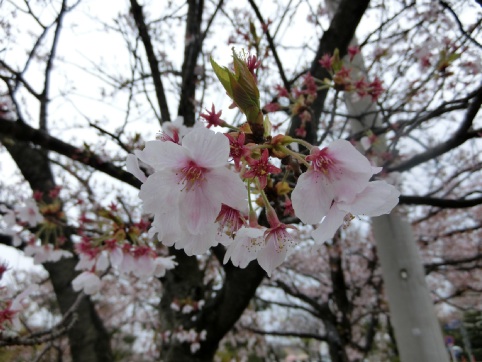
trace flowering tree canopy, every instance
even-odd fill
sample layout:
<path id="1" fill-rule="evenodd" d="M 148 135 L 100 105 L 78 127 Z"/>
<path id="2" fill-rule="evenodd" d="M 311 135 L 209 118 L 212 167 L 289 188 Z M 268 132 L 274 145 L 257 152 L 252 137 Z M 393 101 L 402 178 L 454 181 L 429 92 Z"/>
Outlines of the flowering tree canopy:
<path id="1" fill-rule="evenodd" d="M 461 309 L 480 309 L 480 220 L 481 128 L 479 110 L 482 103 L 480 1 L 397 1 L 255 2 L 236 3 L 195 1 L 158 3 L 132 0 L 105 7 L 101 2 L 59 0 L 43 2 L 13 1 L 2 3 L 0 53 L 0 241 L 42 266 L 40 271 L 22 271 L 0 254 L 0 348 L 0 358 L 43 360 L 70 358 L 74 361 L 185 361 L 276 360 L 294 358 L 320 359 L 329 356 L 331 361 L 388 360 L 398 354 L 370 219 L 393 212 L 410 221 L 440 318 L 461 318 Z"/>

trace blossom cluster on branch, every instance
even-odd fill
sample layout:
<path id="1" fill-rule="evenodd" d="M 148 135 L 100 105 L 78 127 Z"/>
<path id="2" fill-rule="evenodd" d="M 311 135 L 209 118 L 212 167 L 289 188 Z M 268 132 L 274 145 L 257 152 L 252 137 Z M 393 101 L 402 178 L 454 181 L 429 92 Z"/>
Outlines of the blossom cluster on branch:
<path id="1" fill-rule="evenodd" d="M 398 202 L 399 191 L 382 180 L 370 181 L 382 169 L 375 167 L 348 141 L 338 140 L 321 149 L 302 140 L 281 134 L 272 134 L 273 127 L 261 111 L 259 92 L 253 70 L 248 67 L 248 61 L 233 52 L 234 72 L 211 61 L 215 72 L 233 102 L 245 115 L 248 122 L 240 127 L 234 127 L 220 119 L 221 112 L 216 112 L 214 104 L 209 112 L 201 115 L 207 122 L 207 128 L 199 124 L 191 130 L 165 122 L 165 132 L 156 140 L 148 142 L 143 150 L 137 150 L 127 159 L 127 169 L 143 183 L 139 196 L 143 202 L 143 210 L 152 217 L 152 226 L 149 232 L 165 245 L 182 249 L 189 255 L 199 255 L 220 243 L 227 247 L 224 262 L 231 260 L 234 265 L 244 269 L 254 258 L 269 275 L 284 261 L 288 253 L 296 244 L 295 226 L 283 223 L 272 203 L 272 197 L 284 197 L 285 210 L 291 207 L 295 216 L 305 223 L 317 225 L 311 236 L 320 244 L 333 237 L 339 226 L 346 225 L 358 214 L 373 216 L 389 213 Z M 222 126 L 230 129 L 229 133 L 219 133 L 209 130 L 210 126 Z M 259 208 L 263 208 L 266 215 L 267 225 L 259 225 L 258 220 L 260 213 Z M 294 151 L 299 145 L 310 151 L 309 155 Z M 279 159 L 283 165 L 282 169 L 274 164 L 274 159 Z M 316 95 L 316 82 L 309 82 L 315 89 L 311 93 Z"/>

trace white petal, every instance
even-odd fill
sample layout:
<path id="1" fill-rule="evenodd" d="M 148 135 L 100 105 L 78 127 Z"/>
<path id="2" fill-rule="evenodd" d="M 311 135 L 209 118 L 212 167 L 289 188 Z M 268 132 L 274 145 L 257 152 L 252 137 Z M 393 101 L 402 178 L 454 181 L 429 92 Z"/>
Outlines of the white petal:
<path id="1" fill-rule="evenodd" d="M 248 196 L 246 187 L 244 183 L 240 178 L 238 174 L 225 167 L 221 167 L 211 170 L 206 176 L 206 184 L 204 185 L 206 194 L 212 196 L 215 201 L 214 202 L 219 204 L 223 203 L 233 208 L 241 211 L 246 209 Z"/>
<path id="2" fill-rule="evenodd" d="M 345 211 L 339 210 L 335 203 L 332 207 L 325 218 L 322 222 L 317 229 L 312 232 L 312 236 L 317 243 L 322 243 L 332 238 L 339 227 L 343 224 L 344 218 L 347 214 Z"/>
<path id="3" fill-rule="evenodd" d="M 374 172 L 374 170 L 367 158 L 360 153 L 350 142 L 343 140 L 336 140 L 328 148 L 328 152 L 330 156 L 334 161 L 334 165 L 327 175 L 331 181 L 334 192 L 338 201 L 351 202 L 355 197 L 359 193 L 365 188 Z"/>
<path id="4" fill-rule="evenodd" d="M 187 229 L 189 233 L 196 235 L 204 232 L 206 228 L 214 226 L 215 221 L 221 209 L 221 205 L 206 189 L 203 184 L 190 190 L 183 191 L 179 199 L 180 215 L 180 224 Z"/>
<path id="5" fill-rule="evenodd" d="M 333 200 L 334 196 L 330 187 L 327 183 L 327 179 L 319 172 L 311 171 L 307 171 L 300 176 L 296 185 L 292 193 L 292 205 L 296 216 L 306 224 L 317 224 L 327 213 Z"/>
<path id="6" fill-rule="evenodd" d="M 264 237 L 264 233 L 266 229 L 252 228 L 241 228 L 236 234 L 234 241 L 227 249 L 225 255 L 223 262 L 225 265 L 230 258 L 233 264 L 233 265 L 244 269 L 250 262 L 256 258 L 258 254 L 265 246 Z"/>
<path id="7" fill-rule="evenodd" d="M 287 253 L 287 249 L 286 244 L 280 247 L 279 243 L 274 236 L 270 236 L 266 241 L 266 246 L 258 254 L 257 259 L 260 266 L 267 272 L 268 276 L 271 276 L 273 270 L 284 262 Z"/>
<path id="8" fill-rule="evenodd" d="M 205 128 L 196 128 L 184 137 L 182 146 L 189 150 L 191 156 L 199 166 L 207 168 L 214 168 L 221 167 L 227 164 L 230 148 L 228 138 L 221 133 L 215 133 L 212 131 Z"/>
<path id="9" fill-rule="evenodd" d="M 178 249 L 184 249 L 185 253 L 190 256 L 193 255 L 199 255 L 203 254 L 213 246 L 217 245 L 216 236 L 217 229 L 214 224 L 210 227 L 206 228 L 202 234 L 194 235 L 186 232 L 183 236 L 181 240 L 176 243 L 175 247 Z"/>
<path id="10" fill-rule="evenodd" d="M 139 166 L 138 159 L 134 154 L 129 154 L 128 156 L 127 154 L 126 164 L 126 168 L 128 172 L 132 174 L 143 183 L 145 182 L 147 178 L 145 174 L 142 171 Z"/>
<path id="11" fill-rule="evenodd" d="M 371 176 L 372 174 L 371 165 L 367 158 L 360 153 L 351 143 L 345 140 L 336 140 L 329 145 L 328 148 L 330 155 L 334 157 L 345 168 L 355 173 L 365 174 Z"/>
<path id="12" fill-rule="evenodd" d="M 173 209 L 178 207 L 178 200 L 182 186 L 178 182 L 175 173 L 168 171 L 158 171 L 147 178 L 146 182 L 142 185 L 138 196 L 143 200 L 143 209 L 145 213 L 150 213 L 152 214 L 166 212 L 171 212 Z"/>
<path id="13" fill-rule="evenodd" d="M 98 276 L 91 272 L 83 272 L 77 276 L 72 282 L 72 286 L 75 291 L 79 291 L 83 289 L 84 293 L 89 295 L 97 293 L 100 289 L 101 285 L 101 282 Z"/>
<path id="14" fill-rule="evenodd" d="M 113 249 L 108 252 L 111 265 L 115 268 L 119 268 L 122 262 L 123 258 L 123 253 L 121 249 L 117 247 L 118 248 Z"/>
<path id="15" fill-rule="evenodd" d="M 156 140 L 154 141 L 150 141 L 146 143 L 146 147 L 142 151 L 138 150 L 135 151 L 135 155 L 142 161 L 151 166 L 157 171 L 167 168 L 178 168 L 184 164 L 189 159 L 189 155 L 186 149 L 179 145 L 172 142 L 164 142 Z"/>
<path id="16" fill-rule="evenodd" d="M 395 187 L 383 181 L 374 181 L 369 183 L 367 187 L 361 193 L 356 196 L 355 200 L 351 203 L 339 203 L 339 208 L 356 215 L 378 216 L 384 214 L 388 214 L 399 202 L 398 198 L 400 193 Z"/>

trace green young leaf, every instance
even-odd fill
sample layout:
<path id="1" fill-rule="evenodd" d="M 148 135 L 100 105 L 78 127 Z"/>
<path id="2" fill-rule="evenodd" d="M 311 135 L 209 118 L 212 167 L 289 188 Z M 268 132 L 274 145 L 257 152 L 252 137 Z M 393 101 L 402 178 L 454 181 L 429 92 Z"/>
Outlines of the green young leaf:
<path id="1" fill-rule="evenodd" d="M 232 98 L 233 98 L 233 94 L 230 81 L 230 76 L 232 73 L 227 68 L 219 66 L 211 57 L 210 61 L 214 71 L 216 75 L 225 89 L 228 95 Z"/>
<path id="2" fill-rule="evenodd" d="M 260 96 L 255 77 L 253 75 L 249 70 L 245 61 L 238 57 L 238 55 L 233 51 L 234 73 L 224 67 L 219 66 L 213 59 L 210 60 L 216 75 L 229 95 L 242 112 L 246 115 L 248 123 L 253 124 L 262 124 L 263 120 L 260 105 Z"/>

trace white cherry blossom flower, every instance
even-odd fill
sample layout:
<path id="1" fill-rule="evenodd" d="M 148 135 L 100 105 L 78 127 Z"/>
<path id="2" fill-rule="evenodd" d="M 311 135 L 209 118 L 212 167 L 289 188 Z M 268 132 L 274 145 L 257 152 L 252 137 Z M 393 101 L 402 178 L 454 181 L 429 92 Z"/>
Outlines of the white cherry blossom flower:
<path id="1" fill-rule="evenodd" d="M 238 230 L 233 242 L 229 245 L 226 251 L 223 262 L 226 264 L 230 258 L 232 263 L 235 267 L 245 268 L 253 260 L 257 258 L 258 253 L 262 250 L 265 244 L 264 235 L 266 228 L 261 228 L 245 227 Z"/>
<path id="2" fill-rule="evenodd" d="M 313 148 L 307 160 L 312 162 L 310 169 L 299 177 L 298 182 L 292 193 L 292 203 L 296 216 L 309 225 L 321 223 L 312 235 L 316 241 L 323 242 L 333 237 L 336 231 L 344 222 L 349 222 L 356 215 L 378 216 L 389 213 L 398 202 L 399 192 L 396 188 L 383 181 L 369 181 L 373 174 L 380 172 L 381 168 L 371 166 L 369 161 L 348 142 L 343 140 L 338 140 L 322 150 Z"/>
<path id="3" fill-rule="evenodd" d="M 283 263 L 286 258 L 288 252 L 295 244 L 292 234 L 288 233 L 287 228 L 294 228 L 294 227 L 280 223 L 278 225 L 269 229 L 265 233 L 265 246 L 258 254 L 257 259 L 260 266 L 267 272 L 268 276 L 271 276 L 273 270 Z"/>
<path id="4" fill-rule="evenodd" d="M 354 215 L 379 216 L 383 214 L 388 214 L 398 203 L 398 199 L 400 192 L 393 186 L 383 181 L 374 181 L 369 183 L 367 187 L 360 193 L 356 197 L 351 203 L 339 202 L 334 201 L 328 213 L 317 229 L 312 232 L 313 239 L 320 243 L 332 238 L 339 227 L 345 223 L 349 223 Z"/>
<path id="5" fill-rule="evenodd" d="M 314 146 L 307 160 L 312 162 L 310 169 L 301 175 L 292 193 L 292 203 L 296 216 L 308 224 L 316 224 L 327 214 L 334 200 L 346 202 L 351 202 L 357 194 L 364 190 L 373 174 L 379 172 L 382 168 L 375 168 L 371 166 L 370 162 L 347 141 L 343 140 L 338 140 L 321 150 Z"/>
<path id="6" fill-rule="evenodd" d="M 154 174 L 150 175 L 141 188 L 139 195 L 143 202 L 144 211 L 154 215 L 153 225 L 160 241 L 166 245 L 184 249 L 186 253 L 190 255 L 203 253 L 213 246 L 217 244 L 216 235 L 218 227 L 215 222 L 221 210 L 222 204 L 235 208 L 242 203 L 246 202 L 247 192 L 244 184 L 237 174 L 227 168 L 229 155 L 229 140 L 222 134 L 213 132 L 204 128 L 195 128 L 185 136 L 181 145 L 172 142 L 152 141 L 147 143 L 144 150 L 136 152 L 137 157 L 142 161 L 150 165 L 155 170 Z"/>
<path id="7" fill-rule="evenodd" d="M 16 205 L 15 210 L 19 219 L 23 222 L 28 224 L 30 227 L 34 227 L 38 224 L 43 222 L 43 217 L 40 212 L 36 203 L 34 199 L 28 199 L 23 206 Z"/>
<path id="8" fill-rule="evenodd" d="M 2 233 L 3 233 L 12 237 L 12 244 L 16 247 L 22 245 L 22 240 L 20 236 L 20 228 L 16 222 L 15 211 L 11 210 L 4 205 L 0 205 L 0 212 L 3 212 L 4 214 L 2 218 L 6 226 L 4 229 L 1 229 Z"/>
<path id="9" fill-rule="evenodd" d="M 175 256 L 172 256 L 168 257 L 158 257 L 154 260 L 155 268 L 154 272 L 154 276 L 158 278 L 165 276 L 167 270 L 173 269 L 177 264 L 178 263 L 174 261 Z"/>
<path id="10" fill-rule="evenodd" d="M 278 218 L 274 209 L 268 207 L 267 216 L 270 228 L 257 227 L 257 225 L 252 225 L 255 227 L 247 227 L 239 229 L 232 244 L 227 249 L 223 262 L 226 263 L 230 258 L 234 266 L 238 266 L 244 269 L 252 260 L 257 259 L 259 264 L 267 273 L 270 277 L 275 268 L 282 264 L 286 257 L 288 252 L 294 245 L 294 239 L 287 229 L 295 229 L 295 227 L 281 223 Z"/>
<path id="11" fill-rule="evenodd" d="M 86 295 L 92 295 L 100 291 L 102 283 L 99 277 L 95 273 L 87 271 L 84 271 L 75 278 L 72 282 L 72 286 L 74 290 L 78 292 L 82 290 Z"/>
<path id="12" fill-rule="evenodd" d="M 161 134 L 159 138 L 161 141 L 170 142 L 181 144 L 182 138 L 193 129 L 184 126 L 184 119 L 182 116 L 178 116 L 173 122 L 164 122 L 162 125 L 163 132 Z"/>
<path id="13" fill-rule="evenodd" d="M 73 256 L 71 252 L 65 250 L 59 249 L 55 249 L 52 244 L 40 245 L 36 245 L 33 244 L 25 246 L 24 253 L 27 256 L 33 257 L 34 261 L 34 264 L 41 264 L 47 262 L 55 262 L 59 261 L 62 257 L 69 258 Z"/>

